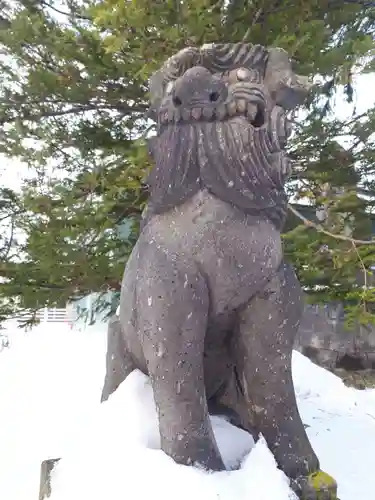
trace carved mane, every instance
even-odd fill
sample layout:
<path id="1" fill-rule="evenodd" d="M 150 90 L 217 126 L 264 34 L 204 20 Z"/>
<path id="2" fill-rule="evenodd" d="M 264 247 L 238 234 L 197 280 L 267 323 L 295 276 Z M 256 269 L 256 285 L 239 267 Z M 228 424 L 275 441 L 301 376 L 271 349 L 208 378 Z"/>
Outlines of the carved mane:
<path id="1" fill-rule="evenodd" d="M 150 80 L 150 92 L 151 110 L 159 120 L 170 113 L 173 119 L 164 127 L 160 126 L 153 150 L 155 165 L 148 179 L 150 190 L 150 213 L 161 213 L 181 204 L 200 190 L 206 189 L 220 199 L 236 206 L 246 213 L 265 214 L 279 229 L 283 224 L 286 213 L 287 201 L 284 186 L 291 171 L 290 162 L 284 150 L 290 130 L 285 111 L 298 105 L 305 97 L 312 85 L 307 79 L 293 73 L 288 54 L 284 50 L 276 48 L 267 49 L 261 46 L 243 43 L 229 44 L 205 44 L 200 48 L 190 47 L 182 50 L 167 60 Z M 243 94 L 255 106 L 264 106 L 264 122 L 257 126 L 240 117 L 221 120 L 215 116 L 211 121 L 182 122 L 174 119 L 175 111 L 173 104 L 167 98 L 167 85 L 181 77 L 191 68 L 203 66 L 214 75 L 223 75 L 227 72 L 241 68 L 249 70 L 254 77 L 243 83 Z M 233 89 L 232 101 L 235 107 L 237 97 Z M 237 87 L 228 83 L 228 89 Z"/>

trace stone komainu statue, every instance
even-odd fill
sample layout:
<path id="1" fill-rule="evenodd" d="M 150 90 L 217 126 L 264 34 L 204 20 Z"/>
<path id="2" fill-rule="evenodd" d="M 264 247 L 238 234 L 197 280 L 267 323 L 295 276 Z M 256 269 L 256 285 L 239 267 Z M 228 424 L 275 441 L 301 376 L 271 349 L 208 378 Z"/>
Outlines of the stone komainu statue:
<path id="1" fill-rule="evenodd" d="M 336 498 L 336 485 L 333 479 L 319 470 L 319 462 L 310 444 L 297 408 L 291 372 L 292 349 L 303 308 L 301 289 L 294 272 L 283 260 L 280 232 L 286 217 L 287 201 L 284 185 L 291 171 L 291 164 L 284 150 L 291 129 L 286 113 L 302 102 L 311 86 L 307 78 L 294 75 L 287 52 L 243 43 L 206 45 L 201 48 L 186 48 L 170 58 L 150 81 L 151 113 L 157 122 L 157 136 L 150 142 L 150 152 L 155 164 L 148 181 L 150 195 L 141 233 L 126 266 L 121 291 L 120 314 L 111 320 L 108 331 L 107 370 L 102 397 L 105 401 L 133 369 L 137 368 L 150 375 L 158 414 L 162 449 L 178 463 L 197 464 L 213 470 L 223 470 L 224 466 L 210 425 L 209 412 L 227 414 L 233 422 L 257 436 L 262 433 L 282 470 L 290 477 L 299 493 L 306 498 Z"/>

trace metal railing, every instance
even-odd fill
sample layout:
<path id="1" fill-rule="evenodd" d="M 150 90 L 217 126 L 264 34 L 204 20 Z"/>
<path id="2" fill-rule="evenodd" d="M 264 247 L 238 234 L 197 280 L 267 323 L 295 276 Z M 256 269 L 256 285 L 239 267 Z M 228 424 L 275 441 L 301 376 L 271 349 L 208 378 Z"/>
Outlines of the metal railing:
<path id="1" fill-rule="evenodd" d="M 71 309 L 65 308 L 46 308 L 39 309 L 36 314 L 36 319 L 41 323 L 67 323 L 72 324 L 76 318 L 74 313 Z M 25 321 L 32 318 L 32 313 L 28 314 L 22 314 L 22 316 L 16 317 L 13 319 Z"/>

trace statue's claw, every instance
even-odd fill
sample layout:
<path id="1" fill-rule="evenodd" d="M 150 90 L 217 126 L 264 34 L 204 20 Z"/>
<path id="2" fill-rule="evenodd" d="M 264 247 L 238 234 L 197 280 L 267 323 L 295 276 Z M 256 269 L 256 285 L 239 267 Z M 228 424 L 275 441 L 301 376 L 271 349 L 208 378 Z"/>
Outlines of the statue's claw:
<path id="1" fill-rule="evenodd" d="M 291 481 L 291 487 L 301 500 L 339 500 L 337 496 L 337 484 L 333 477 L 320 470 L 305 476 L 301 476 Z"/>

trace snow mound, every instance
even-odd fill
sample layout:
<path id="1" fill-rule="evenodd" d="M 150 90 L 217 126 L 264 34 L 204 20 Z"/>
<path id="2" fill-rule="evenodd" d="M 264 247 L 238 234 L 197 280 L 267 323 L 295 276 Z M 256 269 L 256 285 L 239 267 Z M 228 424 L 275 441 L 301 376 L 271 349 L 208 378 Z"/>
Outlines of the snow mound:
<path id="1" fill-rule="evenodd" d="M 204 500 L 291 500 L 294 496 L 288 487 L 288 480 L 278 468 L 263 438 L 254 445 L 251 436 L 218 417 L 212 417 L 213 428 L 227 468 L 240 468 L 229 472 L 209 473 L 195 468 L 178 465 L 161 451 L 154 400 L 148 377 L 135 370 L 105 404 L 99 405 L 100 393 L 104 375 L 105 326 L 78 331 L 54 325 L 37 328 L 27 335 L 10 331 L 10 348 L 0 353 L 0 497 L 9 500 L 36 500 L 38 496 L 40 462 L 47 458 L 64 457 L 53 472 L 51 500 L 115 500 L 130 497 L 139 500 L 159 499 Z M 375 390 L 359 391 L 345 387 L 339 378 L 316 366 L 297 352 L 293 355 L 293 373 L 300 412 L 323 469 L 334 476 L 339 484 L 340 500 L 373 500 L 373 458 L 375 439 Z"/>
<path id="2" fill-rule="evenodd" d="M 50 500 L 116 499 L 122 494 L 127 496 L 131 494 L 133 498 L 175 500 L 176 496 L 182 500 L 194 498 L 201 498 L 206 500 L 252 498 L 259 500 L 268 500 L 272 484 L 272 499 L 277 500 L 289 499 L 289 491 L 287 479 L 276 467 L 274 459 L 263 440 L 257 443 L 253 451 L 249 453 L 254 444 L 252 438 L 245 432 L 234 427 L 226 421 L 218 417 L 212 417 L 214 431 L 225 462 L 228 467 L 235 467 L 244 459 L 241 469 L 233 472 L 210 473 L 194 468 L 179 465 L 161 451 L 156 412 L 153 399 L 152 389 L 148 378 L 138 371 L 134 371 L 111 398 L 97 412 L 84 434 L 56 469 L 53 479 L 54 492 Z"/>

